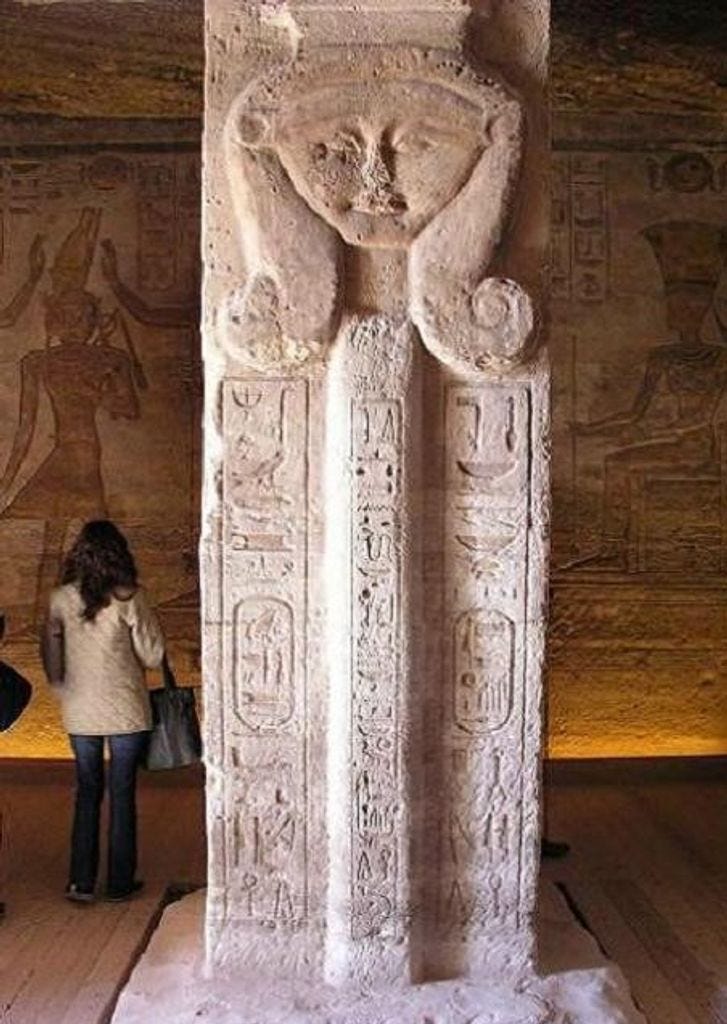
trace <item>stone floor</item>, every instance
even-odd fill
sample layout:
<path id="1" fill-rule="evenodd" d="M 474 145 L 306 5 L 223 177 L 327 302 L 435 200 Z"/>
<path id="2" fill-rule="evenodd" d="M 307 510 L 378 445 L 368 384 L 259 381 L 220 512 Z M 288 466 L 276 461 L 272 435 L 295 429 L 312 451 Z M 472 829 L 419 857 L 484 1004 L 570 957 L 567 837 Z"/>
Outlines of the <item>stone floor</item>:
<path id="1" fill-rule="evenodd" d="M 72 776 L 66 767 L 0 761 L 0 801 L 5 829 L 3 898 L 7 901 L 7 914 L 0 924 L 0 1023 L 5 1024 L 102 1024 L 109 1020 L 119 989 L 123 985 L 158 918 L 169 882 L 196 884 L 205 881 L 202 775 L 170 773 L 169 777 L 144 775 L 141 785 L 140 800 L 141 875 L 146 883 L 142 896 L 127 904 L 72 905 L 62 898 L 67 868 L 68 825 L 71 806 Z"/>
<path id="2" fill-rule="evenodd" d="M 549 786 L 549 830 L 552 835 L 570 840 L 572 856 L 545 869 L 548 876 L 561 882 L 603 949 L 624 969 L 637 1003 L 643 1008 L 651 1024 L 727 1024 L 727 759 L 716 759 L 708 777 L 675 778 L 670 771 L 654 771 L 631 764 L 617 771 L 573 772 L 571 784 Z"/>

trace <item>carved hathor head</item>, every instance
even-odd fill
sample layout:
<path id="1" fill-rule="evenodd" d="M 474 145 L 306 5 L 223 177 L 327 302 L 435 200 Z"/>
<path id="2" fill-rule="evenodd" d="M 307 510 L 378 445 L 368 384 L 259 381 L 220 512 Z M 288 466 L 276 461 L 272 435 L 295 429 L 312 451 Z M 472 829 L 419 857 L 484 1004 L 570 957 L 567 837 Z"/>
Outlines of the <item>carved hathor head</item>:
<path id="1" fill-rule="evenodd" d="M 336 59 L 310 56 L 280 68 L 257 82 L 233 104 L 226 126 L 227 165 L 251 278 L 242 293 L 233 297 L 228 314 L 229 338 L 253 366 L 300 362 L 321 351 L 335 331 L 342 297 L 339 285 L 341 242 L 353 247 L 403 249 L 409 252 L 409 308 L 426 344 L 440 359 L 466 371 L 515 360 L 533 326 L 529 301 L 515 283 L 484 277 L 502 235 L 520 162 L 522 129 L 521 104 L 499 82 L 478 77 L 461 58 L 432 51 L 377 48 L 343 53 Z"/>

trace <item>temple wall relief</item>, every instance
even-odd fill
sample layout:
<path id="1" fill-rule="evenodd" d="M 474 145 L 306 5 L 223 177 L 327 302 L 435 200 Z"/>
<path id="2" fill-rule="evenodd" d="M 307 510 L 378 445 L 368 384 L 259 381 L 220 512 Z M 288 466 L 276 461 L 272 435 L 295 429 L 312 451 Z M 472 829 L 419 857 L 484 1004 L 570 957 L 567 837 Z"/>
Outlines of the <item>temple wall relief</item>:
<path id="1" fill-rule="evenodd" d="M 725 149 L 707 142 L 684 142 L 687 126 L 644 119 L 640 131 L 588 142 L 589 125 L 565 118 L 554 163 L 552 345 L 554 364 L 554 538 L 550 697 L 550 751 L 557 756 L 581 756 L 722 753 L 725 747 L 724 644 L 725 570 L 725 386 L 727 382 L 727 306 L 726 293 L 727 226 L 724 219 Z"/>
<path id="2" fill-rule="evenodd" d="M 64 553 L 80 525 L 89 518 L 111 516 L 129 536 L 152 599 L 159 604 L 180 670 L 195 677 L 199 668 L 197 567 L 201 385 L 198 330 L 199 159 L 193 135 L 188 145 L 160 145 L 140 129 L 138 137 L 108 149 L 85 143 L 82 130 L 63 147 L 23 146 L 0 156 L 0 605 L 9 617 L 4 655 L 39 684 L 26 717 L 1 741 L 4 756 L 68 756 L 67 739 L 59 728 L 55 704 L 42 680 L 37 653 L 37 629 Z"/>

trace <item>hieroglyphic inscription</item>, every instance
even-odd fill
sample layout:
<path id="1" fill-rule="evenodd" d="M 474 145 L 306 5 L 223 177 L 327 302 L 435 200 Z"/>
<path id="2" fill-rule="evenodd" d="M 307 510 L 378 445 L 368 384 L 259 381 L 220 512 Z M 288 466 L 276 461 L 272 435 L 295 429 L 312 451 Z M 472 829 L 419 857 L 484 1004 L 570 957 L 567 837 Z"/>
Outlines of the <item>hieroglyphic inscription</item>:
<path id="1" fill-rule="evenodd" d="M 465 942 L 493 934 L 497 928 L 516 928 L 518 904 L 522 697 L 524 685 L 525 618 L 529 471 L 529 393 L 524 386 L 451 384 L 445 389 L 446 501 L 444 530 L 446 555 L 444 605 L 450 629 L 445 674 L 444 732 L 445 808 L 441 824 L 439 919 L 443 936 Z"/>
<path id="2" fill-rule="evenodd" d="M 503 782 L 503 760 L 501 752 L 473 745 L 452 748 L 447 766 L 451 792 L 458 801 L 450 807 L 445 825 L 443 855 L 447 869 L 440 897 L 441 924 L 446 934 L 464 938 L 473 933 L 490 931 L 492 927 L 512 922 L 513 905 L 508 876 L 518 844 L 519 811 L 513 806 L 514 794 L 506 792 Z"/>
<path id="3" fill-rule="evenodd" d="M 283 583 L 282 593 L 287 593 L 305 578 L 305 555 L 307 532 L 307 511 L 301 504 L 299 487 L 307 487 L 306 433 L 300 426 L 308 421 L 307 387 L 303 381 L 268 382 L 231 382 L 226 391 L 226 415 L 233 420 L 236 428 L 230 439 L 231 454 L 225 469 L 226 540 L 228 549 L 235 553 L 231 566 L 235 578 L 245 582 L 246 596 L 257 597 L 262 593 L 270 593 L 270 584 Z"/>
<path id="4" fill-rule="evenodd" d="M 229 886 L 237 893 L 236 916 L 293 927 L 305 916 L 307 899 L 306 650 L 308 511 L 308 384 L 301 380 L 228 380 L 224 392 L 224 417 L 230 452 L 224 471 L 225 619 L 231 626 L 227 641 L 226 678 L 232 682 L 230 700 L 239 739 L 231 754 L 229 811 L 233 825 L 228 853 Z"/>
<path id="5" fill-rule="evenodd" d="M 197 217 L 191 215 L 199 206 L 199 163 L 195 154 L 177 154 L 172 160 L 140 160 L 136 171 L 139 183 L 138 214 L 138 283 L 142 289 L 163 293 L 174 289 L 194 287 L 198 279 L 198 265 L 195 252 L 198 239 Z"/>
<path id="6" fill-rule="evenodd" d="M 174 196 L 174 168 L 171 163 L 143 163 L 139 168 L 138 244 L 138 282 L 140 287 L 162 292 L 172 287 L 175 279 Z"/>
<path id="7" fill-rule="evenodd" d="M 45 169 L 43 161 L 29 160 L 10 161 L 7 165 L 7 193 L 9 201 L 9 213 L 22 216 L 37 215 L 40 202 L 43 198 L 44 173 Z"/>
<path id="8" fill-rule="evenodd" d="M 234 648 L 236 653 L 235 710 L 239 718 L 251 729 L 280 726 L 289 721 L 294 711 L 294 677 L 295 655 L 294 610 L 289 604 L 274 598 L 250 598 L 237 604 L 234 627 Z"/>
<path id="9" fill-rule="evenodd" d="M 572 266 L 569 182 L 569 159 L 567 155 L 558 154 L 553 156 L 551 167 L 551 188 L 550 279 L 551 293 L 555 299 L 569 299 L 571 294 L 571 282 Z"/>
<path id="10" fill-rule="evenodd" d="M 293 880 L 296 859 L 301 844 L 300 827 L 300 809 L 296 802 L 295 768 L 293 764 L 277 759 L 251 767 L 238 765 L 234 775 L 237 783 L 232 818 L 232 866 L 235 872 L 235 887 L 243 896 L 237 915 L 243 918 L 294 923 L 300 916 Z"/>
<path id="11" fill-rule="evenodd" d="M 397 945 L 401 915 L 397 913 L 406 877 L 406 837 L 402 822 L 405 806 L 402 747 L 406 724 L 406 679 L 409 651 L 404 593 L 405 555 L 403 541 L 410 531 L 406 453 L 408 421 L 405 414 L 412 364 L 413 332 L 409 324 L 374 315 L 352 323 L 346 342 L 346 386 L 349 422 L 351 593 L 350 626 L 351 716 L 350 726 L 351 794 L 350 851 L 350 938 L 357 943 L 373 943 L 370 955 L 382 976 L 391 967 L 385 948 L 399 957 L 401 950 Z"/>
<path id="12" fill-rule="evenodd" d="M 604 157 L 595 157 L 590 154 L 576 154 L 571 157 L 571 190 L 573 293 L 575 298 L 588 301 L 602 301 L 606 298 L 608 285 L 608 238 L 606 172 L 606 161 Z"/>
<path id="13" fill-rule="evenodd" d="M 454 663 L 454 720 L 462 730 L 475 734 L 494 732 L 506 724 L 512 711 L 513 687 L 514 626 L 511 620 L 497 611 L 474 609 L 461 613 L 455 624 L 453 641 Z"/>
<path id="14" fill-rule="evenodd" d="M 597 302 L 603 301 L 607 298 L 608 280 L 609 231 L 607 204 L 607 166 L 605 157 L 588 154 L 561 154 L 554 159 L 552 181 L 551 270 L 552 295 L 557 298 Z"/>
<path id="15" fill-rule="evenodd" d="M 351 455 L 353 467 L 352 526 L 353 575 L 352 650 L 353 685 L 351 734 L 354 775 L 352 838 L 352 906 L 351 935 L 356 939 L 382 934 L 394 913 L 397 896 L 396 796 L 399 772 L 398 755 L 399 731 L 398 704 L 402 576 L 401 547 L 402 406 L 399 400 L 371 398 L 351 402 Z"/>

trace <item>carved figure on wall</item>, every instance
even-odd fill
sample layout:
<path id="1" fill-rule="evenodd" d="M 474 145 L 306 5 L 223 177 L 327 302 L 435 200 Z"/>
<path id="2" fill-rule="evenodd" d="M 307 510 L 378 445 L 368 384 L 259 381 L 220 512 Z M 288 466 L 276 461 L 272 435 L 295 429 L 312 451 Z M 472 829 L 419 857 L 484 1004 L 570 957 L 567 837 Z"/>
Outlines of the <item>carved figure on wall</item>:
<path id="1" fill-rule="evenodd" d="M 175 329 L 198 329 L 200 311 L 198 301 L 185 305 L 151 305 L 125 283 L 119 276 L 116 249 L 112 240 L 106 237 L 101 242 L 101 270 L 114 295 L 123 308 L 138 321 L 148 326 Z M 186 564 L 196 577 L 198 569 L 196 529 L 184 554 Z M 196 584 L 192 589 L 175 597 L 175 603 L 179 607 L 187 603 L 193 607 L 197 606 L 199 599 L 198 587 Z M 201 382 L 198 388 L 201 394 Z"/>
<path id="2" fill-rule="evenodd" d="M 43 239 L 41 235 L 37 235 L 33 241 L 29 253 L 29 263 L 28 276 L 6 307 L 0 309 L 0 328 L 6 328 L 14 325 L 28 306 L 45 266 L 45 257 L 43 249 Z"/>
<path id="3" fill-rule="evenodd" d="M 462 371 L 507 365 L 521 359 L 534 324 L 530 299 L 514 281 L 485 276 L 497 252 L 522 154 L 521 104 L 500 83 L 477 76 L 465 63 L 433 51 L 382 51 L 362 51 L 355 62 L 335 65 L 322 56 L 281 68 L 258 82 L 232 105 L 226 132 L 228 170 L 241 224 L 253 218 L 258 230 L 241 233 L 249 274 L 245 285 L 229 297 L 223 329 L 233 355 L 253 368 L 296 367 L 324 353 L 337 331 L 342 304 L 369 310 L 380 308 L 384 283 L 394 277 L 393 293 L 408 310 L 426 345 L 443 362 Z M 376 254 L 380 271 L 350 265 L 361 250 Z M 403 281 L 397 279 L 396 255 L 383 268 L 381 252 L 404 256 Z M 368 275 L 379 299 L 360 282 Z"/>
<path id="4" fill-rule="evenodd" d="M 621 443 L 605 456 L 602 535 L 602 546 L 598 553 L 570 562 L 568 567 L 589 564 L 612 568 L 627 568 L 627 547 L 633 514 L 632 501 L 640 478 L 660 471 L 689 478 L 711 473 L 720 480 L 723 441 L 717 421 L 718 409 L 727 385 L 727 346 L 707 343 L 701 336 L 705 319 L 711 310 L 721 325 L 714 294 L 727 258 L 727 230 L 717 225 L 699 222 L 674 221 L 654 224 L 643 231 L 659 263 L 664 282 L 668 325 L 676 335 L 676 340 L 654 347 L 649 353 L 643 378 L 630 409 L 591 422 L 573 425 L 580 436 L 604 435 L 619 438 Z M 648 414 L 659 388 L 664 386 L 674 401 L 675 413 L 670 423 L 649 422 Z"/>
<path id="5" fill-rule="evenodd" d="M 52 291 L 44 297 L 46 340 L 45 348 L 28 352 L 20 362 L 21 389 L 18 423 L 8 460 L 0 481 L 0 519 L 20 519 L 44 522 L 43 547 L 36 591 L 34 623 L 38 621 L 49 589 L 55 584 L 67 530 L 74 520 L 106 517 L 108 513 L 101 469 L 102 452 L 96 417 L 101 409 L 114 418 L 136 419 L 140 414 L 137 390 L 146 386 L 142 368 L 131 346 L 131 340 L 117 314 L 103 315 L 99 300 L 84 288 L 94 254 L 101 210 L 86 208 L 58 251 L 51 271 Z M 14 495 L 13 488 L 29 453 L 36 429 L 41 386 L 49 397 L 54 420 L 53 445 L 46 458 Z M 127 348 L 112 345 L 112 336 L 120 328 Z"/>

